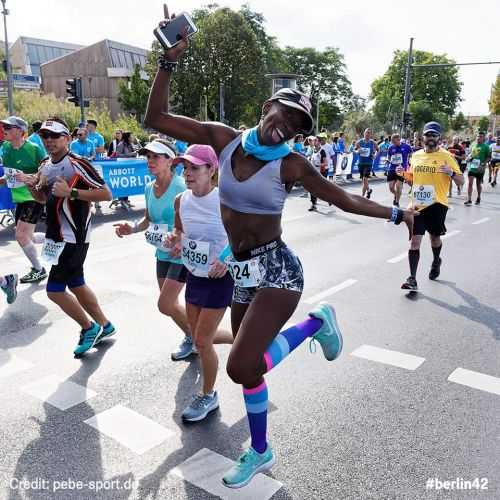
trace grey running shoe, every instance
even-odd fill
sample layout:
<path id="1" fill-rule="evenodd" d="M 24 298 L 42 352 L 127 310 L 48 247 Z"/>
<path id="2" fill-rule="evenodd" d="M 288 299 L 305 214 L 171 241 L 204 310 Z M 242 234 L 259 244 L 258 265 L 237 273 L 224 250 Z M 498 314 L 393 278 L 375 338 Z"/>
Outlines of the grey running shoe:
<path id="1" fill-rule="evenodd" d="M 192 337 L 186 335 L 183 340 L 179 346 L 178 351 L 171 354 L 171 359 L 174 361 L 182 360 L 188 357 L 192 354 L 197 354 L 196 348 L 193 344 Z"/>
<path id="2" fill-rule="evenodd" d="M 35 268 L 31 268 L 30 272 L 24 276 L 20 278 L 20 282 L 24 284 L 25 283 L 34 283 L 39 282 L 46 278 L 48 276 L 46 271 L 44 267 L 40 270 L 36 270 Z"/>
<path id="3" fill-rule="evenodd" d="M 7 303 L 10 304 L 14 303 L 17 297 L 18 274 L 11 274 L 5 276 L 6 284 L 4 287 L 0 287 L 6 295 Z"/>
<path id="4" fill-rule="evenodd" d="M 213 391 L 212 394 L 200 395 L 198 394 L 194 396 L 192 401 L 189 406 L 186 407 L 182 414 L 183 420 L 193 422 L 203 420 L 210 412 L 216 410 L 219 406 L 217 391 Z"/>

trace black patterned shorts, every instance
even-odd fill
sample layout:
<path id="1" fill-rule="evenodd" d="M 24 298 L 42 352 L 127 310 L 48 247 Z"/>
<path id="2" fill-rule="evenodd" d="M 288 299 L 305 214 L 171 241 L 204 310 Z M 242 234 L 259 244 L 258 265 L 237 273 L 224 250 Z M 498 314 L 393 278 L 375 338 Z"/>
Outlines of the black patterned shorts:
<path id="1" fill-rule="evenodd" d="M 249 304 L 255 296 L 259 289 L 268 288 L 275 288 L 288 290 L 302 293 L 304 285 L 303 269 L 299 259 L 285 244 L 273 250 L 265 253 L 255 258 L 259 260 L 259 268 L 263 278 L 257 287 L 246 288 L 235 286 L 233 294 L 233 302 Z"/>

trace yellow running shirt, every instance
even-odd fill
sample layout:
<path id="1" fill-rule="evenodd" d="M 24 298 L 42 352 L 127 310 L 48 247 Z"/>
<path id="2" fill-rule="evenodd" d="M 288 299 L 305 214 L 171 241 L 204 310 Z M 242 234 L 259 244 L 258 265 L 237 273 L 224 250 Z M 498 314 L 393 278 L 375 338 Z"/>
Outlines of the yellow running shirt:
<path id="1" fill-rule="evenodd" d="M 450 176 L 444 173 L 439 172 L 440 167 L 447 165 L 458 175 L 462 175 L 460 169 L 455 159 L 448 151 L 441 149 L 432 153 L 427 153 L 422 149 L 412 154 L 411 163 L 410 172 L 412 173 L 413 183 L 411 195 L 412 205 L 416 210 L 421 210 L 435 203 L 439 203 L 448 207 L 448 193 L 450 182 Z"/>

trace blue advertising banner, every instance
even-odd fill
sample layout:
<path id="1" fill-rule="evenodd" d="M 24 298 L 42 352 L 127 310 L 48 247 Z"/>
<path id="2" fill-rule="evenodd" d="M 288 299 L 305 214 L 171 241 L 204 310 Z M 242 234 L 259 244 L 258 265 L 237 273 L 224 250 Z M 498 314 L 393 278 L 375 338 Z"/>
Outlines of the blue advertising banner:
<path id="1" fill-rule="evenodd" d="M 12 201 L 11 193 L 10 189 L 4 186 L 0 187 L 0 210 L 8 210 L 13 209 L 15 205 Z M 4 175 L 4 171 L 3 167 L 0 166 L 0 177 Z"/>
<path id="2" fill-rule="evenodd" d="M 92 162 L 93 165 L 104 180 L 112 192 L 113 198 L 123 197 L 143 194 L 145 190 L 145 186 L 154 179 L 149 172 L 146 159 L 142 158 L 132 159 L 117 159 L 97 160 Z"/>

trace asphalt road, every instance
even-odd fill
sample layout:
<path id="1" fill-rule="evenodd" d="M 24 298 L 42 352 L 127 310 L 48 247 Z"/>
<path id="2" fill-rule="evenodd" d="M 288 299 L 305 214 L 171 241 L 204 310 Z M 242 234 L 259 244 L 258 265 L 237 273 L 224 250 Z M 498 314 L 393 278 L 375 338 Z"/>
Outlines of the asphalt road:
<path id="1" fill-rule="evenodd" d="M 129 215 L 108 213 L 96 220 L 87 266 L 87 282 L 94 288 L 104 309 L 119 331 L 115 338 L 78 361 L 72 355 L 79 331 L 45 296 L 44 285 L 21 285 L 18 300 L 13 306 L 0 305 L 0 499 L 185 499 L 240 498 L 260 500 L 371 499 L 432 499 L 437 498 L 500 499 L 500 190 L 487 187 L 481 206 L 463 207 L 463 199 L 454 195 L 447 223 L 449 235 L 444 242 L 442 275 L 435 283 L 426 279 L 432 256 L 428 241 L 424 242 L 419 273 L 420 294 L 409 296 L 399 288 L 408 274 L 406 230 L 378 220 L 346 214 L 320 201 L 318 213 L 308 213 L 309 201 L 301 189 L 293 190 L 284 213 L 284 239 L 300 257 L 305 270 L 306 282 L 303 299 L 291 322 L 301 320 L 318 300 L 327 300 L 335 306 L 344 337 L 344 353 L 336 362 L 327 362 L 319 351 L 310 353 L 306 342 L 267 377 L 270 395 L 269 436 L 278 460 L 271 473 L 237 492 L 219 486 L 226 459 L 235 459 L 250 442 L 240 388 L 232 383 L 223 370 L 229 350 L 227 346 L 218 347 L 222 367 L 217 384 L 221 407 L 202 423 L 185 426 L 179 416 L 199 384 L 199 361 L 170 362 L 170 353 L 182 338 L 174 324 L 158 312 L 153 251 L 138 234 L 119 241 L 113 234 L 112 221 L 141 217 L 142 199 L 134 198 L 136 209 Z M 9 230 L 0 231 L 0 272 L 22 272 L 28 268 Z M 374 180 L 374 199 L 388 205 L 392 199 L 383 180 Z M 444 490 L 445 481 L 458 480 L 452 489 Z M 358 182 L 346 188 L 358 192 Z"/>

